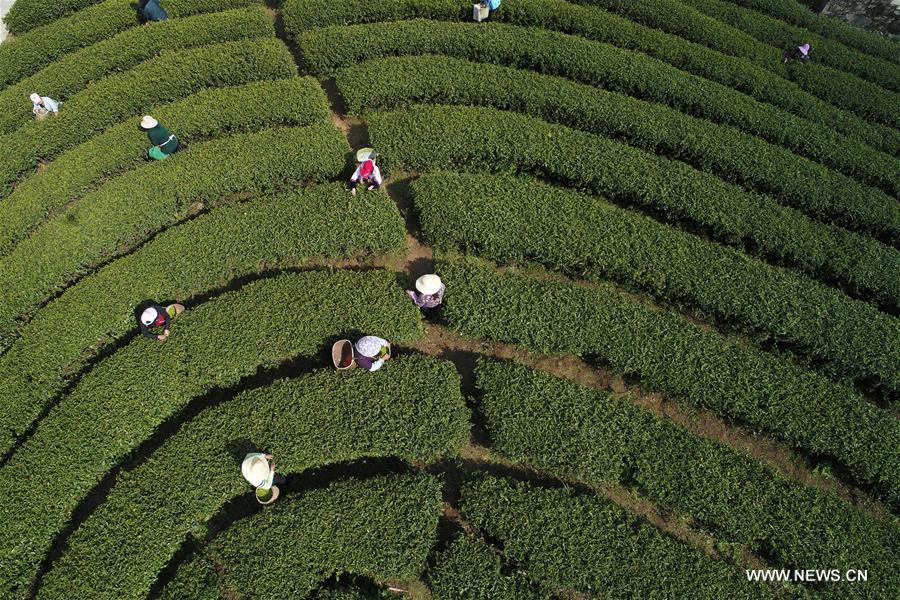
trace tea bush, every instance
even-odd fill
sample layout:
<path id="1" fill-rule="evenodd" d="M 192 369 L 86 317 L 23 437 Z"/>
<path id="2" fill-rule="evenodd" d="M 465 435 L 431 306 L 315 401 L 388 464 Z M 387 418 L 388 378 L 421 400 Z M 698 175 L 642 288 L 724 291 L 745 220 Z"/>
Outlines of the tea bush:
<path id="1" fill-rule="evenodd" d="M 781 20 L 815 32 L 872 55 L 900 65 L 900 49 L 895 41 L 880 35 L 872 33 L 851 25 L 840 19 L 817 14 L 796 2 L 780 0 L 729 0 L 730 2 L 771 15 Z"/>
<path id="2" fill-rule="evenodd" d="M 193 147 L 166 160 L 126 174 L 110 181 L 71 208 L 44 224 L 19 244 L 13 252 L 0 260 L 0 339 L 6 347 L 13 339 L 17 318 L 32 313 L 44 302 L 76 280 L 167 227 L 191 216 L 199 210 L 228 201 L 230 195 L 271 191 L 285 184 L 302 181 L 323 181 L 333 178 L 343 169 L 349 149 L 346 139 L 330 123 L 304 127 L 266 130 L 258 133 L 237 134 Z"/>
<path id="3" fill-rule="evenodd" d="M 95 81 L 131 68 L 142 62 L 157 57 L 162 50 L 187 49 L 215 43 L 274 36 L 273 20 L 261 7 L 201 15 L 182 19 L 175 19 L 133 29 L 74 53 L 56 62 L 34 75 L 0 92 L 0 131 L 8 133 L 33 121 L 32 105 L 28 98 L 31 92 L 39 90 L 40 94 L 62 102 L 65 110 L 69 109 L 68 99 Z"/>
<path id="4" fill-rule="evenodd" d="M 900 96 L 853 75 L 818 64 L 814 54 L 811 63 L 804 65 L 782 64 L 783 51 L 790 48 L 773 48 L 734 27 L 708 16 L 691 6 L 667 0 L 576 0 L 613 10 L 636 22 L 671 33 L 727 54 L 746 57 L 767 69 L 797 83 L 802 89 L 829 103 L 853 112 L 869 120 L 897 127 L 900 121 L 896 107 L 900 101 Z M 707 0 L 687 0 L 688 3 L 705 2 Z M 794 43 L 794 47 L 802 43 L 802 38 Z"/>
<path id="5" fill-rule="evenodd" d="M 122 473 L 106 501 L 74 533 L 64 554 L 45 577 L 38 597 L 54 598 L 65 592 L 98 598 L 146 597 L 147 591 L 187 535 L 203 536 L 203 525 L 235 497 L 254 492 L 240 473 L 241 455 L 226 451 L 239 440 L 251 451 L 273 452 L 280 474 L 298 473 L 333 463 L 371 457 L 399 457 L 409 461 L 430 461 L 442 456 L 455 454 L 468 438 L 468 412 L 459 390 L 459 378 L 451 363 L 423 357 L 399 357 L 374 376 L 361 370 L 349 372 L 321 371 L 248 391 L 205 411 L 187 423 L 146 461 L 131 472 Z M 440 487 L 435 481 L 421 497 L 436 505 L 427 520 L 428 537 L 399 554 L 393 573 L 416 577 L 432 542 L 440 504 Z M 190 484 L 173 486 L 172 471 L 182 472 Z M 395 527 L 409 519 L 394 513 L 384 524 Z M 290 489 L 280 486 L 284 494 L 275 504 L 292 503 Z M 405 497 L 403 478 L 396 478 L 396 497 Z M 147 533 L 147 520 L 167 525 Z M 335 549 L 345 542 L 348 554 L 358 544 L 334 540 Z M 384 538 L 370 543 L 387 543 L 396 537 L 383 530 Z M 295 531 L 284 543 L 302 545 Z M 267 531 L 261 538 L 272 543 L 275 532 Z M 377 535 L 373 530 L 357 542 L 364 543 Z M 298 551 L 285 549 L 287 561 Z M 391 512 L 392 502 L 385 502 L 383 508 Z M 341 521 L 352 521 L 354 517 L 347 513 Z M 279 580 L 293 568 L 278 573 Z"/>
<path id="6" fill-rule="evenodd" d="M 361 480 L 338 481 L 323 489 L 311 491 L 297 497 L 277 501 L 275 505 L 233 524 L 190 562 L 183 565 L 176 578 L 162 593 L 163 600 L 182 600 L 197 589 L 195 571 L 209 571 L 212 565 L 223 565 L 222 576 L 217 583 L 210 576 L 204 588 L 215 584 L 248 598 L 271 597 L 273 584 L 277 582 L 277 594 L 285 598 L 306 598 L 323 579 L 350 571 L 378 580 L 412 580 L 424 569 L 427 556 L 437 532 L 437 519 L 441 512 L 440 480 L 430 475 L 393 475 Z"/>
<path id="7" fill-rule="evenodd" d="M 808 42 L 815 49 L 812 58 L 814 64 L 825 65 L 851 73 L 891 91 L 900 91 L 900 66 L 887 60 L 879 59 L 849 48 L 838 42 L 812 34 L 807 30 L 791 26 L 780 20 L 719 0 L 678 0 L 711 17 L 747 33 L 762 42 L 780 49 L 791 49 Z"/>
<path id="8" fill-rule="evenodd" d="M 100 42 L 139 25 L 139 19 L 132 0 L 106 0 L 69 17 L 32 31 L 27 34 L 6 40 L 0 47 L 0 89 L 20 81 L 24 78 L 32 75 L 62 57 L 81 48 Z M 166 10 L 172 18 L 245 7 L 258 2 L 257 0 L 166 0 Z M 166 30 L 167 23 L 149 24 L 146 29 L 152 31 Z M 121 39 L 134 39 L 128 36 Z"/>
<path id="9" fill-rule="evenodd" d="M 789 568 L 795 565 L 827 564 L 842 571 L 865 568 L 873 576 L 864 587 L 854 584 L 828 585 L 835 597 L 890 598 L 900 584 L 900 574 L 892 567 L 900 547 L 897 528 L 859 511 L 834 496 L 787 480 L 767 465 L 717 442 L 694 436 L 668 420 L 603 393 L 514 364 L 480 361 L 477 367 L 477 384 L 482 394 L 479 406 L 492 450 L 513 461 L 593 484 L 620 484 L 638 490 L 659 506 L 672 507 L 702 527 L 711 529 L 718 541 L 744 543 L 757 554 L 763 549 L 769 556 L 768 564 Z"/>
<path id="10" fill-rule="evenodd" d="M 18 35 L 38 26 L 47 24 L 97 4 L 101 0 L 61 0 L 51 3 L 46 3 L 39 0 L 17 0 L 4 18 L 5 23 L 10 32 Z"/>
<path id="11" fill-rule="evenodd" d="M 587 288 L 570 283 L 540 280 L 515 274 L 503 274 L 471 258 L 465 262 L 442 261 L 436 266 L 451 293 L 446 297 L 441 317 L 454 329 L 467 336 L 518 344 L 538 352 L 565 352 L 587 357 L 622 375 L 637 378 L 645 389 L 660 391 L 677 400 L 714 411 L 728 419 L 744 423 L 755 431 L 765 432 L 812 455 L 833 458 L 845 466 L 850 477 L 873 486 L 892 506 L 900 506 L 900 420 L 864 401 L 851 390 L 775 356 L 733 342 L 717 333 L 706 331 L 673 313 L 658 311 L 605 285 Z"/>
<path id="12" fill-rule="evenodd" d="M 742 119 L 752 118 L 756 125 L 769 132 L 770 124 L 755 115 L 763 110 L 770 111 L 777 107 L 893 154 L 900 154 L 900 132 L 888 126 L 871 123 L 852 113 L 838 108 L 807 93 L 796 84 L 781 77 L 744 58 L 727 55 L 662 31 L 641 25 L 612 13 L 560 0 L 517 0 L 496 13 L 492 19 L 509 24 L 552 30 L 614 45 L 626 50 L 636 50 L 672 65 L 678 78 L 685 78 L 685 71 L 720 84 L 706 87 L 716 97 L 727 96 L 727 101 L 716 102 L 726 111 L 732 106 L 739 107 Z M 288 31 L 297 39 L 307 38 L 305 31 L 317 27 L 417 18 L 458 21 L 471 19 L 469 14 L 459 15 L 460 5 L 436 0 L 371 0 L 364 2 L 353 0 L 337 3 L 318 0 L 303 2 L 287 0 L 283 13 Z M 787 118 L 795 127 L 798 138 L 804 140 L 803 131 L 812 128 L 831 136 L 828 130 L 783 116 L 776 110 L 779 120 Z M 633 88 L 645 94 L 634 68 L 627 79 Z M 767 106 L 761 106 L 742 95 L 748 95 Z M 771 135 L 782 135 L 777 128 L 771 128 Z M 649 64 L 656 66 L 656 60 L 643 65 L 639 72 Z M 686 102 L 685 106 L 694 107 L 695 102 Z M 663 88 L 658 94 L 666 94 Z"/>
<path id="13" fill-rule="evenodd" d="M 212 390 L 236 387 L 241 379 L 294 357 L 316 357 L 333 337 L 356 331 L 374 332 L 398 343 L 418 337 L 422 330 L 418 310 L 396 286 L 394 274 L 378 271 L 364 273 L 309 271 L 255 281 L 185 312 L 172 324 L 172 335 L 164 344 L 140 336 L 92 369 L 69 395 L 43 418 L 33 434 L 0 470 L 0 488 L 7 498 L 16 497 L 27 479 L 32 495 L 27 502 L 5 503 L 0 510 L 0 575 L 10 591 L 24 591 L 55 537 L 67 524 L 73 511 L 102 477 L 156 430 L 165 420 L 176 417 L 188 404 Z M 240 478 L 239 464 L 232 464 L 234 479 Z M 410 436 L 410 431 L 396 431 L 397 436 Z M 145 515 L 137 512 L 136 517 L 146 524 Z M 198 485 L 197 492 L 205 494 L 206 490 Z M 40 479 L 30 476 L 40 471 Z"/>
<path id="14" fill-rule="evenodd" d="M 900 192 L 900 163 L 897 159 L 837 133 L 830 129 L 776 110 L 722 85 L 683 72 L 657 60 L 634 52 L 554 32 L 492 24 L 476 27 L 464 24 L 417 21 L 330 28 L 304 33 L 297 41 L 307 63 L 314 72 L 323 73 L 377 57 L 401 54 L 440 54 L 535 71 L 631 95 L 641 99 L 670 105 L 685 113 L 735 127 L 782 146 L 856 179 L 896 195 Z"/>
<path id="15" fill-rule="evenodd" d="M 344 185 L 330 184 L 299 192 L 287 192 L 220 209 L 162 233 L 133 254 L 116 261 L 77 284 L 41 310 L 12 347 L 0 359 L 0 383 L 5 391 L 0 417 L 6 436 L 2 441 L 2 452 L 8 451 L 15 439 L 30 427 L 34 420 L 96 353 L 122 341 L 135 331 L 134 307 L 148 299 L 171 299 L 186 300 L 214 291 L 228 281 L 276 267 L 302 265 L 311 257 L 337 258 L 364 252 L 381 253 L 404 248 L 404 226 L 398 211 L 383 193 L 369 194 L 350 203 Z M 79 327 L 70 327 L 76 319 Z"/>
<path id="16" fill-rule="evenodd" d="M 277 38 L 223 43 L 169 53 L 147 61 L 123 73 L 94 82 L 69 100 L 57 115 L 40 122 L 32 121 L 12 133 L 0 137 L 0 190 L 6 189 L 23 173 L 35 168 L 41 159 L 49 159 L 87 140 L 104 129 L 160 103 L 177 100 L 207 88 L 241 84 L 259 80 L 288 78 L 296 75 L 296 66 L 287 48 Z"/>
<path id="17" fill-rule="evenodd" d="M 578 131 L 522 115 L 485 108 L 423 105 L 399 111 L 368 114 L 366 118 L 371 142 L 378 147 L 385 165 L 396 165 L 414 171 L 454 168 L 472 168 L 503 172 L 525 172 L 597 193 L 617 202 L 645 207 L 666 221 L 684 221 L 692 224 L 723 243 L 741 246 L 770 261 L 785 264 L 828 282 L 834 281 L 878 298 L 888 298 L 888 304 L 898 304 L 898 250 L 876 241 L 830 225 L 821 224 L 762 195 L 752 193 L 681 163 L 648 153 L 610 139 Z"/>
<path id="18" fill-rule="evenodd" d="M 36 226 L 55 215 L 61 208 L 70 206 L 88 191 L 108 179 L 145 164 L 149 137 L 139 127 L 140 117 L 133 117 L 61 155 L 38 172 L 23 180 L 0 205 L 0 255 L 6 255 Z M 326 97 L 317 81 L 311 78 L 292 78 L 283 80 L 253 82 L 245 85 L 205 90 L 178 102 L 155 107 L 150 110 L 159 120 L 178 135 L 182 143 L 187 145 L 232 132 L 257 130 L 267 126 L 286 125 L 298 126 L 329 122 L 329 111 Z M 271 102 L 271 96 L 278 96 L 282 102 Z"/>
<path id="19" fill-rule="evenodd" d="M 785 269 L 775 267 L 593 197 L 516 178 L 438 173 L 418 178 L 410 188 L 425 239 L 437 249 L 470 251 L 495 261 L 508 262 L 537 261 L 554 270 L 595 281 L 615 280 L 633 289 L 648 292 L 660 300 L 697 309 L 707 320 L 718 321 L 749 332 L 761 343 L 788 346 L 818 366 L 825 363 L 835 374 L 876 381 L 895 394 L 900 392 L 900 322 L 874 308 Z"/>
<path id="20" fill-rule="evenodd" d="M 358 113 L 371 108 L 391 108 L 417 102 L 486 106 L 526 113 L 544 120 L 619 139 L 653 153 L 676 158 L 722 178 L 777 197 L 783 202 L 825 223 L 834 223 L 884 239 L 895 245 L 900 245 L 900 209 L 896 200 L 880 190 L 865 186 L 809 160 L 743 132 L 686 115 L 664 106 L 552 77 L 488 64 L 478 64 L 447 57 L 419 56 L 376 59 L 343 69 L 336 74 L 336 84 L 351 111 Z M 374 72 L 381 75 L 374 81 L 367 75 Z"/>
<path id="21" fill-rule="evenodd" d="M 572 589 L 583 594 L 600 597 L 688 598 L 705 599 L 736 598 L 775 598 L 774 590 L 766 586 L 748 586 L 744 574 L 735 567 L 715 560 L 698 550 L 667 536 L 651 525 L 636 518 L 608 500 L 594 495 L 579 494 L 567 488 L 542 488 L 489 475 L 476 474 L 461 487 L 461 515 L 502 544 L 506 555 L 522 563 L 530 574 L 549 586 Z"/>
<path id="22" fill-rule="evenodd" d="M 502 561 L 496 550 L 466 534 L 461 534 L 456 537 L 443 549 L 437 553 L 433 564 L 427 572 L 427 583 L 435 600 L 455 600 L 462 598 L 473 600 L 549 600 L 553 597 L 548 593 L 538 589 L 530 583 L 528 577 L 518 572 L 507 575 L 502 572 Z"/>

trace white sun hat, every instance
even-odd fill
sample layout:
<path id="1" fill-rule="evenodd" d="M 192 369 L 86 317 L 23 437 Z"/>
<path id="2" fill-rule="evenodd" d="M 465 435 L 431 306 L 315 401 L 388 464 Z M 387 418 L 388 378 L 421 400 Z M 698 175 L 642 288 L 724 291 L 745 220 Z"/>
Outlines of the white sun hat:
<path id="1" fill-rule="evenodd" d="M 148 307 L 141 313 L 140 320 L 143 325 L 148 326 L 152 325 L 155 322 L 159 315 L 159 313 L 156 309 L 152 307 Z"/>
<path id="2" fill-rule="evenodd" d="M 423 294 L 428 295 L 436 294 L 441 289 L 442 283 L 440 277 L 435 274 L 427 274 L 417 278 L 415 285 L 416 289 Z"/>
<path id="3" fill-rule="evenodd" d="M 147 129 L 152 129 L 158 125 L 158 121 L 149 115 L 145 115 L 142 119 L 140 124 L 142 128 Z"/>
<path id="4" fill-rule="evenodd" d="M 387 341 L 376 336 L 365 336 L 358 341 L 355 346 L 357 352 L 361 355 L 368 358 L 375 358 L 387 343 Z"/>
<path id="5" fill-rule="evenodd" d="M 30 93 L 30 100 L 34 103 L 36 104 L 41 102 L 42 100 L 41 96 L 40 95 L 36 93 L 32 93 L 31 95 Z"/>
<path id="6" fill-rule="evenodd" d="M 251 485 L 264 489 L 268 489 L 272 487 L 274 477 L 274 473 L 269 467 L 268 461 L 262 453 L 251 453 L 246 455 L 241 467 L 242 473 L 245 478 Z"/>

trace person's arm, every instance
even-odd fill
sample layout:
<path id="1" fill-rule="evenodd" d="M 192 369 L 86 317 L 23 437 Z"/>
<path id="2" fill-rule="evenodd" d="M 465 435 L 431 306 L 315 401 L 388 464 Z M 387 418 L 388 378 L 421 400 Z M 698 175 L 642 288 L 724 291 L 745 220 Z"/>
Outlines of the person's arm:
<path id="1" fill-rule="evenodd" d="M 45 107 L 51 112 L 58 113 L 59 109 L 58 103 L 54 100 L 48 97 L 44 97 L 43 99 Z"/>
<path id="2" fill-rule="evenodd" d="M 359 164 L 353 173 L 350 179 L 350 181 L 351 185 L 352 185 L 356 184 L 359 179 L 361 171 L 362 166 L 363 165 Z"/>
<path id="3" fill-rule="evenodd" d="M 368 189 L 371 190 L 379 187 L 383 182 L 379 167 L 375 165 L 373 173 L 373 177 L 375 182 L 374 185 L 370 185 Z"/>
<path id="4" fill-rule="evenodd" d="M 156 340 L 158 336 L 152 332 L 151 332 L 149 327 L 145 326 L 142 322 L 139 321 L 139 325 L 141 332 L 145 337 Z"/>
<path id="5" fill-rule="evenodd" d="M 420 295 L 416 291 L 410 290 L 406 290 L 407 295 L 409 296 L 417 307 L 422 308 L 424 303 Z"/>

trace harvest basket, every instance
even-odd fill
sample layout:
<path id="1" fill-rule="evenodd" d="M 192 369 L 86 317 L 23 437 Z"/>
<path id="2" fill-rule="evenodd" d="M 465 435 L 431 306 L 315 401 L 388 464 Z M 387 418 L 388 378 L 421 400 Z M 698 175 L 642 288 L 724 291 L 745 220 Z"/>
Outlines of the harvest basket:
<path id="1" fill-rule="evenodd" d="M 356 366 L 354 359 L 354 355 L 353 346 L 350 340 L 339 340 L 332 346 L 332 360 L 336 369 L 341 370 L 351 369 Z"/>
<path id="2" fill-rule="evenodd" d="M 255 495 L 257 502 L 262 505 L 270 505 L 276 501 L 280 493 L 279 487 L 273 485 L 268 491 L 258 487 L 255 491 Z M 263 494 L 261 498 L 261 493 L 266 491 L 271 492 L 268 494 Z"/>

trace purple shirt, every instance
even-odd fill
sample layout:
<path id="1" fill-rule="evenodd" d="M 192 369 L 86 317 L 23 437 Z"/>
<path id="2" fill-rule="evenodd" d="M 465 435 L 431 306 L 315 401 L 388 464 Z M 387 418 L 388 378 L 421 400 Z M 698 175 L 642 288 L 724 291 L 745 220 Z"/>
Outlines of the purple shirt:
<path id="1" fill-rule="evenodd" d="M 416 305 L 421 308 L 433 308 L 439 306 L 442 302 L 445 291 L 445 286 L 443 283 L 439 290 L 434 294 L 426 295 L 416 291 L 407 290 L 407 293 Z"/>

